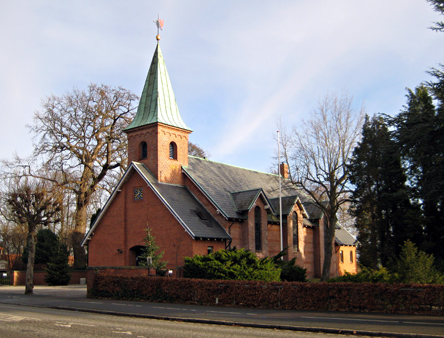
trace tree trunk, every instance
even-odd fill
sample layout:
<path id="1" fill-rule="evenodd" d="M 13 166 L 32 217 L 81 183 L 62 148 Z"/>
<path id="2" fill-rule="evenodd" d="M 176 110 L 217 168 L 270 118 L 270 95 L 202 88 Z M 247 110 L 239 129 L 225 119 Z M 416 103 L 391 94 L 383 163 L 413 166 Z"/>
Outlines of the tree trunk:
<path id="1" fill-rule="evenodd" d="M 327 221 L 324 225 L 324 229 L 325 233 L 324 238 L 324 261 L 322 274 L 321 281 L 327 281 L 330 277 L 330 271 L 332 260 L 333 246 L 333 242 L 335 235 L 335 231 L 337 220 L 336 215 L 334 214 L 329 216 Z"/>
<path id="2" fill-rule="evenodd" d="M 81 244 L 86 232 L 87 214 L 87 207 L 83 204 L 77 203 L 77 209 L 75 212 L 75 226 L 74 230 L 72 234 L 72 243 L 74 255 L 74 269 L 81 269 L 85 268 L 86 264 L 87 264 L 85 251 Z"/>
<path id="3" fill-rule="evenodd" d="M 34 286 L 33 282 L 35 254 L 35 245 L 36 247 L 35 236 L 36 231 L 35 227 L 30 227 L 30 229 L 27 236 L 28 256 L 27 268 L 26 273 L 25 290 L 25 294 L 32 294 Z"/>

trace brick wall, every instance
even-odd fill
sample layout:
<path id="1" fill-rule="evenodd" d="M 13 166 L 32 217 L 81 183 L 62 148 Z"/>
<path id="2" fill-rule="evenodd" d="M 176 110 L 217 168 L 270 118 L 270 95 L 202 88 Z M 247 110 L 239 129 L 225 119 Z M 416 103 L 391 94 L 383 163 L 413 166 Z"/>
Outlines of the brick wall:
<path id="1" fill-rule="evenodd" d="M 190 131 L 172 127 L 157 123 L 151 125 L 143 126 L 143 128 L 136 129 L 127 133 L 128 139 L 128 156 L 129 163 L 136 161 L 144 163 L 150 171 L 160 182 L 164 182 L 183 185 L 183 176 L 181 170 L 182 165 L 188 166 L 188 136 Z M 176 144 L 177 154 L 177 159 L 170 159 L 169 152 L 169 146 L 172 141 Z M 141 142 L 146 142 L 147 146 L 147 157 L 142 159 Z"/>
<path id="2" fill-rule="evenodd" d="M 338 257 L 337 261 L 338 267 L 338 274 L 339 276 L 343 276 L 346 272 L 353 274 L 357 273 L 356 251 L 356 247 L 352 246 L 337 246 L 337 253 Z M 341 254 L 342 251 L 342 256 Z"/>
<path id="3" fill-rule="evenodd" d="M 19 271 L 11 271 L 10 275 L 11 285 L 16 286 L 20 286 L 25 285 L 26 277 L 26 271 Z M 84 270 L 80 271 L 71 271 L 71 278 L 69 284 L 80 284 L 80 278 L 87 278 L 87 271 Z M 34 271 L 34 276 L 33 281 L 34 285 L 47 285 L 45 281 L 44 281 L 46 273 L 45 271 Z"/>
<path id="4" fill-rule="evenodd" d="M 162 260 L 168 262 L 167 269 L 172 269 L 175 276 L 179 267 L 183 266 L 183 257 L 191 257 L 195 254 L 207 254 L 209 246 L 213 246 L 214 251 L 225 248 L 225 241 L 208 241 L 194 240 L 185 230 L 139 175 L 134 173 L 129 178 L 109 207 L 106 213 L 97 226 L 89 243 L 89 267 L 106 266 L 136 266 L 134 246 L 144 246 L 145 229 L 149 226 L 151 230 L 151 234 L 156 237 L 156 243 L 164 253 Z M 143 187 L 143 199 L 135 201 L 134 196 L 134 188 Z"/>

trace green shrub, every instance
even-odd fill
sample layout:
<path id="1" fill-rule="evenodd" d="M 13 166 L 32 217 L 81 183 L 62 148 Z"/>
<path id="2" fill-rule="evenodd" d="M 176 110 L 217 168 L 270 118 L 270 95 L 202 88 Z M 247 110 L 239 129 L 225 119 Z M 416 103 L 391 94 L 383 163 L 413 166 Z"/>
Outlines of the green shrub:
<path id="1" fill-rule="evenodd" d="M 370 268 L 362 267 L 362 269 L 359 273 L 355 274 L 351 274 L 345 271 L 345 275 L 329 279 L 328 282 L 341 282 L 362 283 L 392 283 L 396 281 L 397 277 L 389 272 L 385 267 L 382 267 L 377 270 L 374 270 Z"/>
<path id="2" fill-rule="evenodd" d="M 289 261 L 282 260 L 282 257 L 287 254 L 287 248 L 278 253 L 276 256 L 272 257 L 273 263 L 274 261 L 275 266 L 281 269 L 281 280 L 289 282 L 307 282 L 306 273 L 306 269 L 299 266 L 295 264 L 296 262 L 296 257 L 295 257 Z"/>
<path id="3" fill-rule="evenodd" d="M 188 278 L 230 280 L 240 280 L 275 281 L 279 281 L 281 270 L 275 267 L 273 260 L 268 258 L 258 259 L 255 254 L 248 250 L 233 248 L 235 249 L 222 250 L 206 255 L 196 255 L 192 258 L 186 257 L 184 268 L 184 277 Z"/>

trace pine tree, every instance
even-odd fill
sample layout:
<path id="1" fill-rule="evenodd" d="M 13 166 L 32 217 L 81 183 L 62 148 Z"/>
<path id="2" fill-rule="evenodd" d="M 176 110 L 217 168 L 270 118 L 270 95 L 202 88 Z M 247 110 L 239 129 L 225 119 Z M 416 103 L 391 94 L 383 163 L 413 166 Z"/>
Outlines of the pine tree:
<path id="1" fill-rule="evenodd" d="M 410 203 L 406 178 L 401 163 L 401 159 L 394 142 L 391 138 L 386 124 L 381 116 L 375 116 L 371 119 L 367 116 L 363 127 L 362 138 L 355 150 L 349 165 L 351 183 L 355 185 L 355 190 L 352 195 L 353 204 L 352 209 L 353 214 L 356 218 L 356 225 L 358 233 L 360 260 L 363 265 L 376 269 L 381 265 L 385 266 L 391 257 L 397 254 L 400 246 L 406 239 L 413 238 L 418 239 L 421 235 L 421 228 L 417 225 L 418 209 Z"/>
<path id="2" fill-rule="evenodd" d="M 165 251 L 158 252 L 160 248 L 156 243 L 155 238 L 156 237 L 151 234 L 151 230 L 148 226 L 146 229 L 146 234 L 144 239 L 145 247 L 142 254 L 137 257 L 139 261 L 139 266 L 148 266 L 155 269 L 157 274 L 163 274 L 162 271 L 166 266 L 168 262 L 161 261 Z M 149 264 L 148 260 L 152 261 Z"/>
<path id="3" fill-rule="evenodd" d="M 407 170 L 409 183 L 413 189 L 412 199 L 416 200 L 421 207 L 423 218 L 418 220 L 424 228 L 425 238 L 420 245 L 420 249 L 433 254 L 439 262 L 444 262 L 444 248 L 442 244 L 444 237 L 444 110 L 443 106 L 444 92 L 444 77 L 442 71 L 434 70 L 433 74 L 438 81 L 419 86 L 413 91 L 408 89 L 407 104 L 404 110 L 395 117 L 389 120 L 394 129 L 393 134 L 400 149 L 404 164 Z"/>
<path id="4" fill-rule="evenodd" d="M 402 249 L 398 259 L 393 263 L 393 271 L 397 274 L 398 282 L 407 283 L 433 284 L 438 283 L 440 284 L 444 282 L 444 276 L 439 274 L 434 265 L 434 258 L 432 254 L 429 255 L 422 251 L 418 250 L 416 246 L 411 241 L 407 240 L 402 247 Z"/>
<path id="5" fill-rule="evenodd" d="M 67 248 L 66 244 L 60 243 L 57 248 L 56 254 L 51 259 L 46 270 L 45 281 L 48 285 L 52 286 L 57 285 L 68 285 L 71 277 L 70 273 L 69 258 L 69 252 Z"/>

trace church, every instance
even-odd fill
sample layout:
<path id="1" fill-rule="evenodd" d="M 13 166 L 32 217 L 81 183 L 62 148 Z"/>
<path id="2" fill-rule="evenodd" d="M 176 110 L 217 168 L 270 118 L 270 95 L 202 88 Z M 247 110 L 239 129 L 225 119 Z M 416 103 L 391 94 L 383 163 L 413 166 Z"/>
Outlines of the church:
<path id="1" fill-rule="evenodd" d="M 323 214 L 303 191 L 289 182 L 287 165 L 281 164 L 282 179 L 277 175 L 251 170 L 188 155 L 189 136 L 192 131 L 181 117 L 161 50 L 158 40 L 140 100 L 136 116 L 125 130 L 128 141 L 128 168 L 108 199 L 81 244 L 88 249 L 88 267 L 135 267 L 144 244 L 144 238 L 148 226 L 164 254 L 162 261 L 168 261 L 167 267 L 174 277 L 181 277 L 185 257 L 208 254 L 223 249 L 236 247 L 249 249 L 261 258 L 278 254 L 282 246 L 288 250 L 284 259 L 296 258 L 296 264 L 307 269 L 307 278 L 317 278 L 321 276 L 324 253 L 324 229 Z M 331 277 L 341 275 L 346 271 L 355 273 L 357 269 L 355 240 L 345 229 L 337 228 L 331 267 Z M 280 225 L 280 208 L 282 212 L 282 236 Z M 281 208 L 279 202 L 280 180 L 281 184 Z"/>

